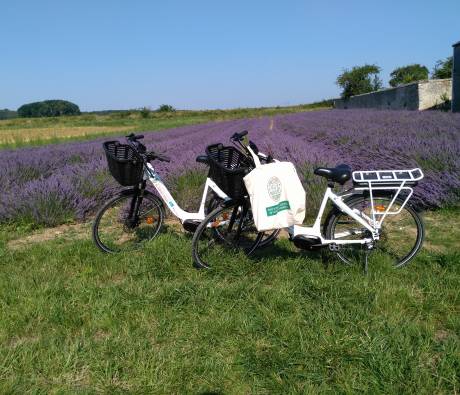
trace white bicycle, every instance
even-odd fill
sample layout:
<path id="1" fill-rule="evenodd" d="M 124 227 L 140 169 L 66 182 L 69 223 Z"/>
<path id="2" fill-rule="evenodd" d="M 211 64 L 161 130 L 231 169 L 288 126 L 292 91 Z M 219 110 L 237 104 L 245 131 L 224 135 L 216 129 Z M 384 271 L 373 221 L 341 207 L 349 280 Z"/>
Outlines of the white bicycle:
<path id="1" fill-rule="evenodd" d="M 338 255 L 341 260 L 348 264 L 361 263 L 367 269 L 369 261 L 388 262 L 397 267 L 403 266 L 411 260 L 421 248 L 424 236 L 424 225 L 419 215 L 409 202 L 414 186 L 424 177 L 421 169 L 374 171 L 353 171 L 346 165 L 340 165 L 334 168 L 317 168 L 313 173 L 327 179 L 328 184 L 315 221 L 312 227 L 294 225 L 286 229 L 290 239 L 296 247 L 306 250 L 314 250 L 326 247 Z M 231 202 L 226 202 L 214 210 L 200 223 L 193 237 L 193 260 L 196 268 L 210 268 L 223 261 L 225 256 L 229 259 L 228 253 L 239 252 L 223 243 L 216 243 L 212 233 L 217 228 L 223 228 L 222 232 L 229 233 L 234 223 L 225 220 L 231 216 L 235 209 Z M 335 184 L 344 185 L 351 178 L 353 182 L 353 188 L 337 193 L 333 191 Z M 248 210 L 250 206 L 249 198 L 245 195 L 238 204 Z M 323 217 L 328 201 L 333 204 L 323 222 Z M 253 251 L 257 246 L 257 242 L 263 238 L 263 234 L 254 239 Z"/>
<path id="2" fill-rule="evenodd" d="M 97 213 L 93 225 L 92 233 L 94 242 L 102 251 L 111 253 L 131 250 L 140 247 L 157 236 L 163 225 L 165 216 L 165 206 L 179 219 L 184 229 L 190 232 L 194 232 L 207 213 L 217 207 L 219 203 L 232 201 L 241 191 L 234 187 L 242 184 L 226 183 L 219 167 L 210 165 L 214 157 L 219 156 L 220 162 L 224 153 L 220 150 L 221 144 L 208 147 L 207 154 L 198 156 L 196 161 L 211 167 L 205 183 L 200 205 L 197 212 L 188 212 L 182 209 L 173 197 L 150 162 L 155 160 L 170 162 L 170 158 L 162 154 L 147 151 L 145 146 L 139 142 L 144 136 L 131 134 L 127 137 L 127 144 L 122 144 L 117 141 L 108 141 L 103 144 L 110 172 L 115 179 L 123 186 L 132 188 L 122 190 L 119 194 L 108 201 Z M 246 156 L 242 151 L 241 139 L 248 131 L 233 134 L 231 140 L 240 145 L 240 150 L 233 148 L 231 155 L 227 155 L 228 164 L 235 167 L 233 176 L 242 178 L 247 172 L 241 169 L 242 165 L 248 165 Z M 241 224 L 247 234 L 257 235 L 249 210 Z M 271 244 L 280 232 L 274 231 L 265 234 L 256 247 Z M 223 241 L 230 236 L 217 228 L 213 235 Z M 237 246 L 251 252 L 245 240 L 241 238 Z M 151 193 L 146 188 L 148 180 L 159 195 Z M 260 160 L 267 161 L 268 157 L 259 152 Z M 220 186 L 213 180 L 218 178 Z"/>

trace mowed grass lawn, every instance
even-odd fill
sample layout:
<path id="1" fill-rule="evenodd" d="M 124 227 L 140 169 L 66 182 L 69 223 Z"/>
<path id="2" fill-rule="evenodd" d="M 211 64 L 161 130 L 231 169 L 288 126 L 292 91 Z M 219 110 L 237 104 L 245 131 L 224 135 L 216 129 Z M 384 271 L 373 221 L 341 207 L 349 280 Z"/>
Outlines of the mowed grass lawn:
<path id="1" fill-rule="evenodd" d="M 96 250 L 89 238 L 89 224 L 33 232 L 8 226 L 1 227 L 0 248 L 0 393 L 220 393 L 224 394 L 275 393 L 458 393 L 460 362 L 459 259 L 458 228 L 460 209 L 446 209 L 427 214 L 427 247 L 408 267 L 397 270 L 387 267 L 371 267 L 368 277 L 357 267 L 347 267 L 330 260 L 324 265 L 319 255 L 299 252 L 284 239 L 252 260 L 242 256 L 238 261 L 225 261 L 217 270 L 197 271 L 191 267 L 190 237 L 169 227 L 143 250 L 129 255 L 105 255 Z"/>

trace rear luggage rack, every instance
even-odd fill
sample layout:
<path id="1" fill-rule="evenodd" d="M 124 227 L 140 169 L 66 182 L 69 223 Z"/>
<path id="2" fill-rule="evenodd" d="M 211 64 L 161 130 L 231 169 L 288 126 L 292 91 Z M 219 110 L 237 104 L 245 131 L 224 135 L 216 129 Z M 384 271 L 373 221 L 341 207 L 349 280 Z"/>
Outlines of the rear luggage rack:
<path id="1" fill-rule="evenodd" d="M 388 170 L 366 171 L 356 171 L 352 173 L 353 182 L 355 189 L 369 192 L 372 208 L 371 214 L 374 226 L 379 227 L 387 215 L 395 215 L 400 213 L 409 200 L 413 193 L 412 187 L 416 185 L 424 176 L 421 168 L 416 168 L 411 170 Z M 374 203 L 374 198 L 379 191 L 384 191 L 391 192 L 392 196 L 390 204 L 384 211 L 376 210 Z M 395 202 L 398 197 L 403 201 L 398 209 L 392 209 Z"/>
<path id="2" fill-rule="evenodd" d="M 374 186 L 393 185 L 397 185 L 412 186 L 416 185 L 418 181 L 422 179 L 424 176 L 420 168 L 409 170 L 388 170 L 366 171 L 354 171 L 352 174 L 354 184 L 358 186 L 369 186 L 370 184 Z"/>

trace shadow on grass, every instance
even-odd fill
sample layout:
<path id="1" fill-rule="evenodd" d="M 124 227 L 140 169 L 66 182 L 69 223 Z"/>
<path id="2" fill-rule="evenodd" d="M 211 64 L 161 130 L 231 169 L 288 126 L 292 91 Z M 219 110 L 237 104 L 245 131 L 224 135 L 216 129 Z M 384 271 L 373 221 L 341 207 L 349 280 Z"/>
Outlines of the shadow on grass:
<path id="1" fill-rule="evenodd" d="M 334 253 L 325 248 L 310 251 L 296 248 L 290 241 L 282 239 L 283 240 L 277 240 L 271 244 L 257 249 L 249 256 L 245 256 L 246 268 L 251 271 L 257 268 L 261 268 L 269 262 L 276 262 L 282 265 L 294 261 L 303 261 L 308 264 L 321 264 L 325 271 L 330 271 L 336 273 L 345 270 L 350 267 L 341 263 Z M 168 236 L 171 242 L 178 245 L 189 244 L 190 254 L 190 262 L 192 262 L 191 253 L 193 232 L 177 232 L 177 226 L 165 225 L 161 233 Z M 235 273 L 234 270 L 229 270 L 228 274 L 232 277 Z M 225 270 L 221 270 L 219 275 L 225 274 Z M 229 260 L 233 256 L 229 252 Z M 203 269 L 204 273 L 210 269 Z M 209 271 L 216 271 L 212 269 Z"/>
<path id="2" fill-rule="evenodd" d="M 294 259 L 298 259 L 299 257 L 303 257 L 314 260 L 321 259 L 321 251 L 306 251 L 298 249 L 299 250 L 293 250 L 287 247 L 286 243 L 275 242 L 275 243 L 269 245 L 258 249 L 249 258 L 255 261 L 268 258 Z"/>
<path id="3" fill-rule="evenodd" d="M 278 241 L 265 247 L 256 250 L 249 258 L 250 259 L 255 262 L 262 261 L 268 259 L 274 258 L 287 260 L 296 259 L 305 259 L 314 262 L 320 262 L 327 268 L 329 265 L 337 262 L 337 258 L 326 248 L 322 248 L 313 250 L 304 250 L 290 247 L 290 242 L 286 240 L 283 242 Z"/>

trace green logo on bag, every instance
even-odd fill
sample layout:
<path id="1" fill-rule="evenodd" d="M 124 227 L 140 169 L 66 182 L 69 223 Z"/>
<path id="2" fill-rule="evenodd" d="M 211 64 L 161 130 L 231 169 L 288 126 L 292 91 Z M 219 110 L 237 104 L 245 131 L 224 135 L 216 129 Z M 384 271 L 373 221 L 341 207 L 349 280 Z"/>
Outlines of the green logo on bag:
<path id="1" fill-rule="evenodd" d="M 266 206 L 266 210 L 267 216 L 273 216 L 282 211 L 291 209 L 290 208 L 289 201 L 285 200 L 287 201 L 283 201 L 273 206 L 267 207 Z"/>

